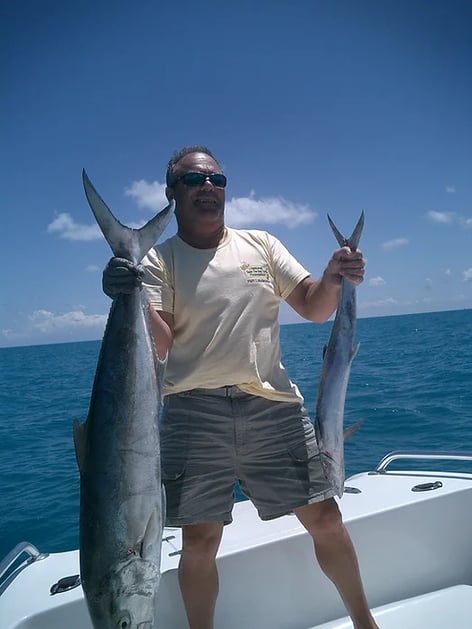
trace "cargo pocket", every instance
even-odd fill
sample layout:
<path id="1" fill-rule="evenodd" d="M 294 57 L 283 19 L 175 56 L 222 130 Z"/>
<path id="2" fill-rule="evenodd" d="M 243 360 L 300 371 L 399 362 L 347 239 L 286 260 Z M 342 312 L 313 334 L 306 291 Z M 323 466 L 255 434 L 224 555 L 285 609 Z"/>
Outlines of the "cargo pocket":
<path id="1" fill-rule="evenodd" d="M 183 476 L 186 468 L 186 454 L 181 451 L 178 456 L 165 454 L 161 456 L 161 473 L 163 482 L 179 480 L 178 479 Z"/>
<path id="2" fill-rule="evenodd" d="M 319 454 L 319 450 L 314 427 L 306 415 L 297 426 L 296 431 L 291 434 L 288 440 L 287 449 L 290 455 L 294 461 L 303 462 L 308 461 Z"/>
<path id="3" fill-rule="evenodd" d="M 161 425 L 160 443 L 161 447 L 161 473 L 163 482 L 174 481 L 183 476 L 187 465 L 188 442 L 184 431 L 180 430 L 178 426 L 172 425 L 172 420 Z"/>
<path id="4" fill-rule="evenodd" d="M 310 437 L 306 441 L 291 445 L 287 446 L 287 449 L 292 459 L 296 462 L 306 462 L 313 458 L 319 454 L 319 450 L 315 438 Z"/>

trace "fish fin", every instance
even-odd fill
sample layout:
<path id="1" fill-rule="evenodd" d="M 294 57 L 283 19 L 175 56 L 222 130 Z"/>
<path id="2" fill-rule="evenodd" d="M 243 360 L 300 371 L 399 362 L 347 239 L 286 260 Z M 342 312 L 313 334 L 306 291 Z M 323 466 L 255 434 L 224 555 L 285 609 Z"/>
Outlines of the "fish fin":
<path id="1" fill-rule="evenodd" d="M 128 259 L 136 264 L 140 262 L 164 231 L 172 216 L 174 209 L 174 202 L 172 202 L 158 214 L 139 229 L 130 228 L 120 223 L 97 192 L 88 177 L 85 170 L 82 170 L 82 176 L 85 193 L 90 206 L 100 228 L 115 256 Z"/>
<path id="2" fill-rule="evenodd" d="M 360 345 L 360 343 L 359 343 L 354 347 L 353 347 L 351 355 L 351 362 L 354 359 L 358 352 Z"/>
<path id="3" fill-rule="evenodd" d="M 358 420 L 358 421 L 346 428 L 343 432 L 343 440 L 345 441 L 351 437 L 361 426 L 363 422 L 362 420 Z"/>
<path id="4" fill-rule="evenodd" d="M 364 219 L 365 217 L 363 209 L 360 216 L 360 217 L 351 235 L 348 240 L 348 245 L 354 252 L 358 247 L 358 246 L 363 229 L 364 225 Z"/>
<path id="5" fill-rule="evenodd" d="M 141 546 L 140 554 L 142 559 L 149 560 L 154 560 L 158 551 L 157 544 L 161 544 L 161 536 L 158 535 L 160 526 L 161 518 L 158 516 L 157 509 L 153 509 L 146 526 Z"/>
<path id="6" fill-rule="evenodd" d="M 75 418 L 73 425 L 73 434 L 76 458 L 80 474 L 82 473 L 85 467 L 86 450 L 87 436 L 87 427 L 86 423 L 81 423 Z"/>
<path id="7" fill-rule="evenodd" d="M 344 484 L 344 462 L 340 467 L 339 461 L 327 450 L 323 449 L 320 453 L 321 457 L 321 461 L 324 472 L 326 478 L 332 486 L 337 496 L 341 498 L 343 494 Z M 339 477 L 341 473 L 342 477 Z"/>
<path id="8" fill-rule="evenodd" d="M 165 487 L 163 484 L 161 487 L 161 512 L 162 528 L 166 527 L 165 526 L 166 512 L 166 500 L 167 502 L 166 496 Z"/>
<path id="9" fill-rule="evenodd" d="M 346 239 L 339 231 L 329 215 L 329 213 L 327 216 L 329 224 L 331 228 L 340 247 L 347 246 L 347 241 Z"/>
<path id="10" fill-rule="evenodd" d="M 357 249 L 360 239 L 364 225 L 364 211 L 362 210 L 360 217 L 350 237 L 347 239 L 342 235 L 328 214 L 328 220 L 331 228 L 340 247 L 348 246 L 353 252 Z"/>

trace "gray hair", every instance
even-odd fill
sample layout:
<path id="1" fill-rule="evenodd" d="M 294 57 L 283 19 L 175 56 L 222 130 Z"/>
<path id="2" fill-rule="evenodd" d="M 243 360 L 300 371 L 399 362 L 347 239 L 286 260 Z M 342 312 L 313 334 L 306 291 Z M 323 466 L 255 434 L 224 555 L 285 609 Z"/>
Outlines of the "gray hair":
<path id="1" fill-rule="evenodd" d="M 210 149 L 205 146 L 201 145 L 196 145 L 192 146 L 186 146 L 179 150 L 174 152 L 168 163 L 166 173 L 166 185 L 171 187 L 175 168 L 176 164 L 184 157 L 189 154 L 198 152 L 199 153 L 204 153 L 210 157 L 219 165 L 218 161 L 213 154 Z"/>

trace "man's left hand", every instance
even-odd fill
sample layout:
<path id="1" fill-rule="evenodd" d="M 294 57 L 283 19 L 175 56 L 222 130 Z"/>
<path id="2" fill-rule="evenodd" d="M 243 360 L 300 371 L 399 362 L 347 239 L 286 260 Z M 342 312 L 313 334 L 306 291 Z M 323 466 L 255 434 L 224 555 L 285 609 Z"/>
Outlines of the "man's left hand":
<path id="1" fill-rule="evenodd" d="M 359 249 L 353 251 L 348 247 L 342 247 L 334 252 L 330 260 L 324 273 L 324 280 L 332 284 L 339 285 L 343 277 L 354 285 L 360 285 L 364 279 L 366 261 L 364 259 L 362 253 Z"/>

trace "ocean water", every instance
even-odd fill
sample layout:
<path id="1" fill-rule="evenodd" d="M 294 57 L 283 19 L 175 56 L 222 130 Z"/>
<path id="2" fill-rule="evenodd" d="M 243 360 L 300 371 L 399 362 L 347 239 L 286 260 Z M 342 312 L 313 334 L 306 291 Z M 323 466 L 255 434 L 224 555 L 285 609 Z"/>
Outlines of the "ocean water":
<path id="1" fill-rule="evenodd" d="M 346 475 L 374 468 L 385 453 L 400 449 L 472 450 L 472 310 L 362 319 L 358 321 L 357 337 L 360 347 L 352 367 L 346 402 L 345 426 L 362 419 L 362 427 L 345 445 Z M 73 418 L 86 419 L 100 341 L 51 345 L 0 349 L 0 559 L 19 541 L 28 540 L 44 551 L 56 552 L 78 548 L 79 481 L 72 436 Z M 312 417 L 323 347 L 329 336 L 331 326 L 331 322 L 321 325 L 306 323 L 281 326 L 283 362 L 292 380 L 297 382 Z"/>

